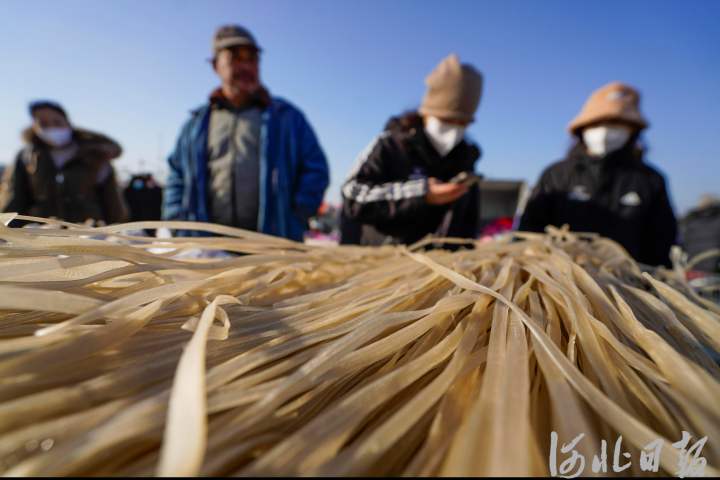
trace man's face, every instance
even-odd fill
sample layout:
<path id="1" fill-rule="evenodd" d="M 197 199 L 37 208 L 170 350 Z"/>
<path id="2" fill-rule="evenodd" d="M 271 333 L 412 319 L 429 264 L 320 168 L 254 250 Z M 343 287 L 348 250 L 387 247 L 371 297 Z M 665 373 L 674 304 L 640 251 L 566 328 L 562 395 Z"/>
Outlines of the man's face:
<path id="1" fill-rule="evenodd" d="M 255 48 L 247 46 L 233 46 L 219 51 L 215 57 L 214 68 L 224 85 L 229 86 L 235 89 L 246 92 L 251 93 L 257 90 L 260 86 L 259 75 L 259 55 Z"/>

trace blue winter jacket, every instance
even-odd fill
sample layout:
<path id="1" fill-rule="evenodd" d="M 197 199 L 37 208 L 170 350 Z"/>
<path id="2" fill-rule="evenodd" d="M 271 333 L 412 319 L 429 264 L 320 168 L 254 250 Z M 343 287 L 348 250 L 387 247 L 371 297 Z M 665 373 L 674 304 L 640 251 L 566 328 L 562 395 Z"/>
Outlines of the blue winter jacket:
<path id="1" fill-rule="evenodd" d="M 285 100 L 273 97 L 269 106 L 263 111 L 260 144 L 260 161 L 258 230 L 264 233 L 301 241 L 309 217 L 315 214 L 320 205 L 329 182 L 329 171 L 326 158 L 311 127 L 300 110 Z M 174 151 L 168 159 L 169 171 L 163 197 L 163 220 L 210 221 L 208 186 L 208 161 L 207 146 L 210 111 L 210 103 L 191 112 L 191 117 L 182 128 Z M 194 236 L 205 235 L 196 231 L 178 231 L 177 235 Z"/>

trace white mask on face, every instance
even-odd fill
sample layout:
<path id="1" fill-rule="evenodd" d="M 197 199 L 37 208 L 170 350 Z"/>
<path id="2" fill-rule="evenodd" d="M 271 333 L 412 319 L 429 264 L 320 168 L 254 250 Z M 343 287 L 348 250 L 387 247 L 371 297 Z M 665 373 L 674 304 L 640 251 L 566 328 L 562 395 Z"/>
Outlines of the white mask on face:
<path id="1" fill-rule="evenodd" d="M 463 140 L 466 127 L 447 123 L 442 121 L 435 117 L 430 116 L 426 118 L 425 125 L 425 131 L 430 141 L 439 154 L 444 157 L 459 143 Z"/>
<path id="2" fill-rule="evenodd" d="M 57 127 L 50 127 L 52 128 L 41 129 L 36 132 L 41 139 L 48 144 L 54 147 L 61 147 L 69 144 L 72 138 L 72 129 L 65 127 L 55 128 Z"/>
<path id="3" fill-rule="evenodd" d="M 583 140 L 587 148 L 588 153 L 594 156 L 604 156 L 623 147 L 628 141 L 631 135 L 631 128 L 623 126 L 611 126 L 599 125 L 601 126 L 592 127 L 584 129 L 582 133 Z"/>

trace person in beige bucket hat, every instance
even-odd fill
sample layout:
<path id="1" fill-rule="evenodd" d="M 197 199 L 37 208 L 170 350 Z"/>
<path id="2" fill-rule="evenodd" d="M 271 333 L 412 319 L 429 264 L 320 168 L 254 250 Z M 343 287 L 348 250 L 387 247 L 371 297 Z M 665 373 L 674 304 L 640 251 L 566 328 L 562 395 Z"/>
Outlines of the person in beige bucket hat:
<path id="1" fill-rule="evenodd" d="M 642 131 L 648 127 L 648 122 L 640 111 L 640 93 L 634 88 L 620 82 L 611 82 L 593 92 L 577 115 L 567 126 L 575 141 L 565 159 L 555 163 L 544 170 L 529 199 L 519 223 L 519 230 L 543 232 L 547 225 L 561 226 L 567 223 L 573 231 L 594 232 L 618 241 L 639 263 L 670 266 L 669 250 L 677 240 L 677 223 L 667 192 L 664 175 L 643 161 L 644 151 L 639 140 Z"/>
<path id="2" fill-rule="evenodd" d="M 482 74 L 471 65 L 461 63 L 457 55 L 451 54 L 442 60 L 425 79 L 426 90 L 419 109 L 391 118 L 384 130 L 360 156 L 354 170 L 342 188 L 344 205 L 342 215 L 343 231 L 360 231 L 353 240 L 343 236 L 342 243 L 359 243 L 369 245 L 388 243 L 412 243 L 428 234 L 449 237 L 476 237 L 478 202 L 477 178 L 474 174 L 474 166 L 480 155 L 479 147 L 465 137 L 465 130 L 473 120 L 481 98 L 483 83 Z M 363 224 L 362 228 L 344 229 L 353 222 Z M 461 173 L 465 181 L 457 180 Z"/>

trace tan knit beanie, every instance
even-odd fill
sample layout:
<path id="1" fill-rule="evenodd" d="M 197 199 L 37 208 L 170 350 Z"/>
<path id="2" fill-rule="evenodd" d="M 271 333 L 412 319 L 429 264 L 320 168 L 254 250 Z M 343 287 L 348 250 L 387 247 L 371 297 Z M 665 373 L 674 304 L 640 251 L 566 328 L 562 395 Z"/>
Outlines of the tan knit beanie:
<path id="1" fill-rule="evenodd" d="M 631 124 L 640 129 L 646 128 L 648 123 L 639 111 L 639 93 L 636 89 L 619 82 L 612 82 L 594 91 L 584 105 L 581 111 L 568 125 L 568 130 L 572 133 L 576 133 L 583 128 L 592 124 L 603 121 L 619 121 Z"/>
<path id="2" fill-rule="evenodd" d="M 425 81 L 427 88 L 419 112 L 424 115 L 429 115 L 445 119 L 453 119 L 468 122 L 472 121 L 480 100 L 483 82 L 482 74 L 470 65 L 466 64 L 461 65 L 458 58 L 455 54 L 451 54 L 443 60 L 428 76 Z"/>

